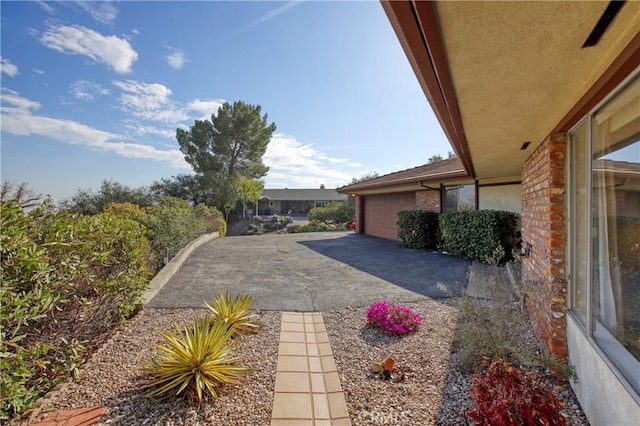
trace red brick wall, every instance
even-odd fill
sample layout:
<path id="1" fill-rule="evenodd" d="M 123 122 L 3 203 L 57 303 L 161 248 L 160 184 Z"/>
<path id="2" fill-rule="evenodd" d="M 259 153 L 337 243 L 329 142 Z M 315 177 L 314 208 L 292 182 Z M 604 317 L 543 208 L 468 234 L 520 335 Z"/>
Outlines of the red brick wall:
<path id="1" fill-rule="evenodd" d="M 538 335 L 547 345 L 551 353 L 559 357 L 566 357 L 567 352 L 566 335 L 566 302 L 567 286 L 565 276 L 566 249 L 565 216 L 565 159 L 566 147 L 564 135 L 554 135 L 546 139 L 529 157 L 525 162 L 522 173 L 522 235 L 524 248 L 530 243 L 530 256 L 523 258 L 523 280 L 528 311 L 535 324 Z"/>
<path id="2" fill-rule="evenodd" d="M 434 190 L 425 190 L 421 191 L 415 191 L 415 209 L 420 210 L 425 210 L 433 212 L 440 213 L 441 211 L 440 204 L 441 198 L 440 191 Z"/>
<path id="3" fill-rule="evenodd" d="M 356 195 L 355 198 L 355 228 L 354 233 L 361 234 L 365 232 L 364 229 L 364 197 Z"/>
<path id="4" fill-rule="evenodd" d="M 401 193 L 385 194 L 365 196 L 364 232 L 368 235 L 371 235 L 390 239 L 397 240 L 397 215 L 400 210 L 415 210 L 415 196 L 414 192 L 405 192 Z"/>

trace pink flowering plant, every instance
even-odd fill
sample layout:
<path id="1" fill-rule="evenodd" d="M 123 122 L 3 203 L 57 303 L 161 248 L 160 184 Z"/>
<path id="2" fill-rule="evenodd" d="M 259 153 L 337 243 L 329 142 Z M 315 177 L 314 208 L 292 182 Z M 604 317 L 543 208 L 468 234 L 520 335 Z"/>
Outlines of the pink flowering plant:
<path id="1" fill-rule="evenodd" d="M 391 334 L 406 334 L 415 331 L 421 323 L 422 319 L 421 316 L 411 309 L 403 305 L 394 305 L 386 301 L 381 301 L 371 305 L 367 310 L 367 324 L 373 327 L 378 327 Z"/>

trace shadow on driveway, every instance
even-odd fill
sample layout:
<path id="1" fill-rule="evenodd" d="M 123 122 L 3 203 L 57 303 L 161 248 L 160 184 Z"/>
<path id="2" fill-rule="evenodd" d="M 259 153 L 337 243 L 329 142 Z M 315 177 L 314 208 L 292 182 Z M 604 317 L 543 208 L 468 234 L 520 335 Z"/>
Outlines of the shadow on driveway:
<path id="1" fill-rule="evenodd" d="M 461 258 L 434 251 L 424 251 L 405 248 L 399 246 L 398 242 L 366 235 L 349 234 L 339 238 L 301 241 L 299 243 L 323 255 L 410 291 L 432 298 L 443 298 L 449 296 L 437 287 L 440 282 L 458 296 L 467 282 L 467 272 L 471 262 Z"/>

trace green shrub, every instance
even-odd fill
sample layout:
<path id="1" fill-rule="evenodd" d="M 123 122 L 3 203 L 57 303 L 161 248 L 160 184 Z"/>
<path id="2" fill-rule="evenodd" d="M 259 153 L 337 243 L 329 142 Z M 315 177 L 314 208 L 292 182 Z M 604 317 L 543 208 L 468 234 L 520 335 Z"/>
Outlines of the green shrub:
<path id="1" fill-rule="evenodd" d="M 519 249 L 517 223 L 518 215 L 512 212 L 489 210 L 448 212 L 441 214 L 439 220 L 443 249 L 455 255 L 490 264 L 500 264 L 512 259 Z"/>
<path id="2" fill-rule="evenodd" d="M 65 283 L 63 276 L 55 267 L 48 247 L 40 242 L 42 235 L 40 224 L 52 222 L 55 215 L 48 205 L 44 204 L 27 213 L 14 199 L 1 202 L 0 261 L 0 420 L 5 421 L 18 416 L 33 405 L 44 393 L 60 382 L 83 362 L 84 347 L 76 340 L 67 341 L 63 338 L 50 339 L 56 343 L 39 343 L 44 323 L 51 327 L 50 321 L 57 312 L 63 310 L 67 303 L 60 289 Z M 75 265 L 73 259 L 67 259 L 66 263 Z"/>
<path id="3" fill-rule="evenodd" d="M 311 221 L 311 222 L 288 227 L 287 230 L 288 233 L 297 233 L 316 232 L 320 232 L 331 231 L 336 230 L 336 227 L 323 222 L 315 221 Z"/>
<path id="4" fill-rule="evenodd" d="M 318 222 L 342 224 L 353 221 L 354 220 L 355 210 L 354 206 L 344 202 L 334 202 L 324 207 L 319 207 L 311 209 L 308 214 L 308 218 L 310 222 Z"/>
<path id="5" fill-rule="evenodd" d="M 397 228 L 401 246 L 416 249 L 427 249 L 436 248 L 438 241 L 438 214 L 433 212 L 421 210 L 415 210 L 411 211 L 400 211 L 398 214 Z"/>
<path id="6" fill-rule="evenodd" d="M 182 249 L 199 236 L 203 234 L 222 230 L 226 233 L 226 223 L 217 209 L 203 205 L 192 208 L 186 200 L 170 197 L 163 197 L 159 205 L 148 207 L 149 219 L 147 225 L 151 234 L 152 248 L 157 258 L 163 262 L 157 265 L 158 270 Z"/>
<path id="7" fill-rule="evenodd" d="M 486 371 L 476 374 L 473 379 L 470 394 L 474 404 L 467 414 L 478 425 L 494 425 L 499 426 L 522 425 L 530 426 L 541 425 L 566 425 L 566 419 L 560 412 L 566 407 L 554 394 L 551 388 L 541 383 L 537 374 L 514 367 L 502 357 L 491 362 Z M 485 359 L 485 368 L 489 360 Z"/>

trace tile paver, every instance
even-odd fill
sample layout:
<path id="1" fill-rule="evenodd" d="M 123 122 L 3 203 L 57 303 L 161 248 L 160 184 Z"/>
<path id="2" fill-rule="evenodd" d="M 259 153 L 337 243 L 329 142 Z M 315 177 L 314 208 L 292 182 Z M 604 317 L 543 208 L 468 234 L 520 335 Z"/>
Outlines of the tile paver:
<path id="1" fill-rule="evenodd" d="M 325 325 L 321 314 L 316 312 L 310 313 L 283 312 L 282 317 L 271 426 L 301 425 L 322 426 L 336 426 L 351 425 L 349 415 Z"/>

